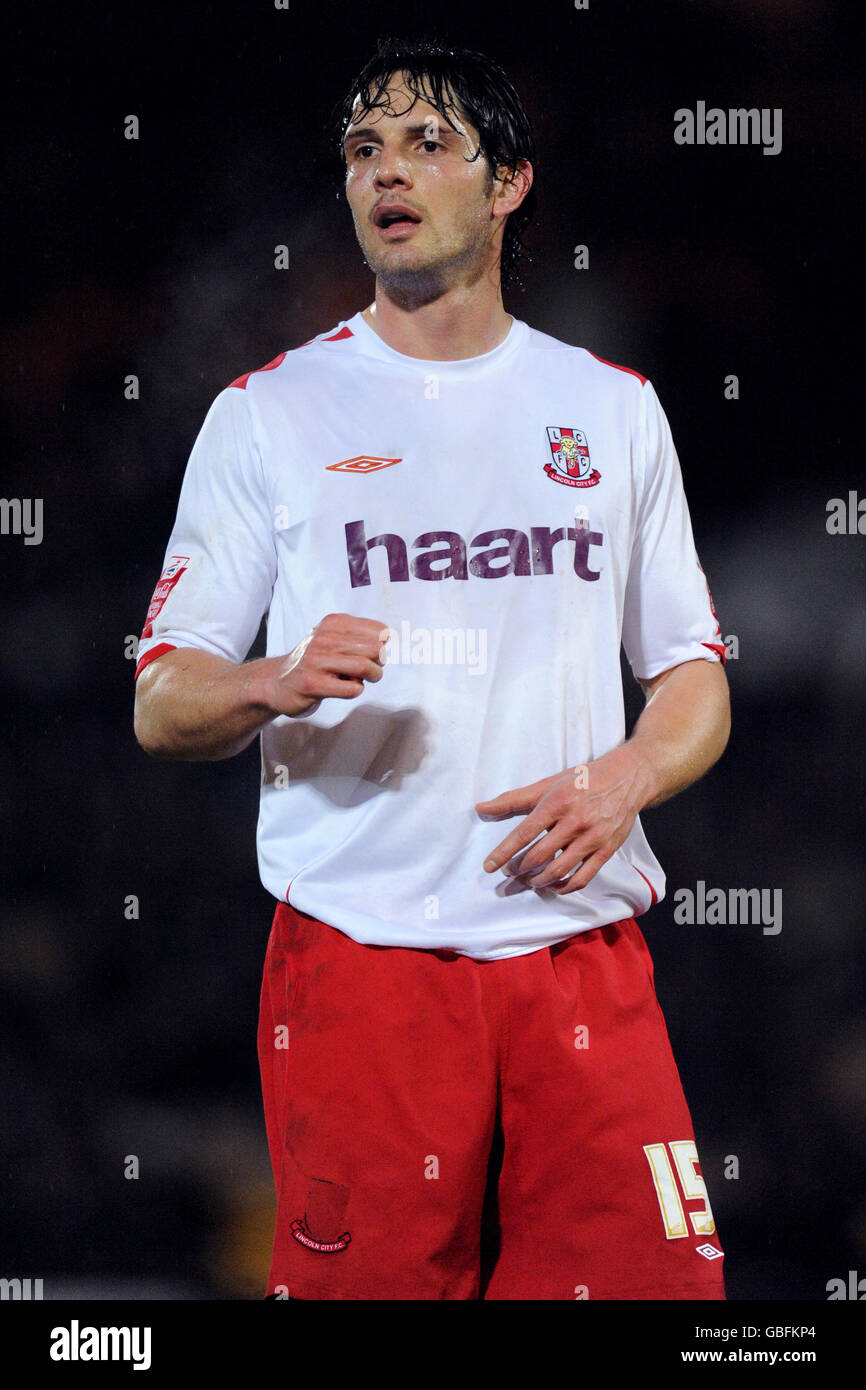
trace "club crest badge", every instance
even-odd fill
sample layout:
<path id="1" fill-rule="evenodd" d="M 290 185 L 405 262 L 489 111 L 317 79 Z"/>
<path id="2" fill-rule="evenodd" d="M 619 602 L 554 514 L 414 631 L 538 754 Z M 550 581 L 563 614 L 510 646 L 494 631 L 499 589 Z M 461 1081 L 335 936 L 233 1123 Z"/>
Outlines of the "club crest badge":
<path id="1" fill-rule="evenodd" d="M 592 467 L 586 435 L 579 429 L 551 426 L 546 428 L 552 461 L 544 464 L 545 471 L 552 480 L 568 486 L 583 488 L 596 485 L 600 478 L 600 473 Z"/>
<path id="2" fill-rule="evenodd" d="M 344 1250 L 352 1242 L 349 1230 L 342 1230 L 343 1219 L 349 1196 L 349 1190 L 346 1186 L 324 1179 L 313 1179 L 307 1195 L 304 1216 L 291 1221 L 291 1229 L 294 1239 L 309 1250 L 321 1253 L 334 1253 Z"/>

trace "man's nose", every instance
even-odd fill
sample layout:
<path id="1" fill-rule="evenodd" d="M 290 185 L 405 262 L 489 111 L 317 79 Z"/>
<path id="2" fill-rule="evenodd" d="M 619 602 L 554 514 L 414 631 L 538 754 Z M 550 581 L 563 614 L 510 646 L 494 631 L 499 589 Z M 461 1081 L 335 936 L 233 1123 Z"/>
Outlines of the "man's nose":
<path id="1" fill-rule="evenodd" d="M 374 177 L 376 184 L 383 187 L 389 187 L 397 183 L 406 186 L 411 184 L 411 172 L 408 160 L 397 151 L 383 147 L 380 151 Z"/>

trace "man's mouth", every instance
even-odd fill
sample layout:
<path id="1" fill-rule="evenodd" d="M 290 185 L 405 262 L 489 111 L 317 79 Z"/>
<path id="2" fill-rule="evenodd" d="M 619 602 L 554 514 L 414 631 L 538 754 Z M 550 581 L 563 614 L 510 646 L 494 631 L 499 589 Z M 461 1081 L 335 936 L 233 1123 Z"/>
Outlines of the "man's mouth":
<path id="1" fill-rule="evenodd" d="M 406 205 L 398 204 L 378 205 L 373 214 L 373 223 L 384 234 L 400 232 L 405 231 L 420 223 L 421 217 Z"/>

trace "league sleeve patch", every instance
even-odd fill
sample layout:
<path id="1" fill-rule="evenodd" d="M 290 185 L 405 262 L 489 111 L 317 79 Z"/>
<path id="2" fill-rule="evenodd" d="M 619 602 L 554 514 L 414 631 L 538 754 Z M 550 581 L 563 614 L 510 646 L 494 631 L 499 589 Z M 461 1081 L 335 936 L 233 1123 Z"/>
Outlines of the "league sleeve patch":
<path id="1" fill-rule="evenodd" d="M 141 635 L 141 641 L 151 638 L 153 634 L 153 624 L 169 595 L 189 565 L 189 557 L 181 556 L 171 556 L 157 583 L 147 612 L 145 625 Z"/>

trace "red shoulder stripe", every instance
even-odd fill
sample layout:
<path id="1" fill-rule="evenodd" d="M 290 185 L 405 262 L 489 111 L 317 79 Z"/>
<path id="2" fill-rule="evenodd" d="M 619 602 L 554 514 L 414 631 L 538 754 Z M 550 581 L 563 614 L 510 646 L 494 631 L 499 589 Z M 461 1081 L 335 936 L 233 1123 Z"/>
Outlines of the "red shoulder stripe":
<path id="1" fill-rule="evenodd" d="M 286 356 L 285 350 L 269 363 L 259 369 L 255 369 L 242 375 L 230 383 L 229 386 L 245 390 L 250 376 L 258 372 L 269 371 L 274 369 L 279 366 Z"/>
<path id="2" fill-rule="evenodd" d="M 278 367 L 287 355 L 285 350 L 269 363 L 262 367 L 246 373 L 229 383 L 229 387 L 245 390 L 250 376 L 258 372 L 269 371 Z M 354 336 L 349 326 L 345 326 L 334 334 L 322 340 L 328 342 L 340 341 Z M 301 347 L 307 346 L 317 340 L 313 339 L 299 345 Z"/>
<path id="3" fill-rule="evenodd" d="M 642 385 L 647 383 L 647 378 L 637 371 L 633 369 L 603 359 L 594 353 L 590 352 L 590 355 L 603 364 L 608 365 L 620 371 L 636 376 L 640 381 Z"/>

